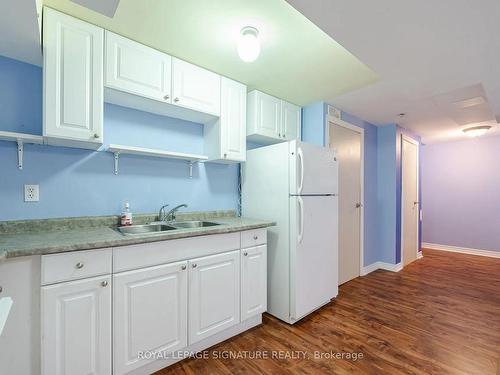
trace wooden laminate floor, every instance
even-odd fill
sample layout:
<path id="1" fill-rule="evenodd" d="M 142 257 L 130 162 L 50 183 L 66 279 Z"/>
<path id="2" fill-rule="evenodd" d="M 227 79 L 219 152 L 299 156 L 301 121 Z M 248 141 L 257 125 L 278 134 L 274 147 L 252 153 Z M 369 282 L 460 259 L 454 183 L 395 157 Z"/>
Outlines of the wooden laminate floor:
<path id="1" fill-rule="evenodd" d="M 500 259 L 424 250 L 424 257 L 397 273 L 380 270 L 342 285 L 337 299 L 292 327 L 266 314 L 262 325 L 213 347 L 207 352 L 209 359 L 187 359 L 157 373 L 157 375 L 180 374 L 409 374 L 463 374 L 500 375 Z M 347 359 L 315 358 L 315 351 L 325 352 L 363 353 L 363 358 Z M 251 355 L 255 351 L 268 354 L 269 359 L 215 359 L 223 353 L 239 353 Z"/>

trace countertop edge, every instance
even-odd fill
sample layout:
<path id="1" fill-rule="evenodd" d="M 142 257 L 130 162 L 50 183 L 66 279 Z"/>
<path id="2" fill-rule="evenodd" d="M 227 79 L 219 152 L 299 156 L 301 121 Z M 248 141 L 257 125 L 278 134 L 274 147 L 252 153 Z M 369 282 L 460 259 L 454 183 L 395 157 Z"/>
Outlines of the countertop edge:
<path id="1" fill-rule="evenodd" d="M 160 235 L 149 236 L 127 237 L 109 241 L 104 240 L 72 245 L 61 245 L 50 247 L 34 247 L 33 249 L 5 250 L 0 249 L 0 262 L 15 258 L 30 256 L 37 256 L 63 253 L 75 251 L 94 250 L 105 248 L 126 246 L 186 238 L 229 233 L 239 232 L 248 230 L 265 228 L 275 226 L 277 222 L 263 221 L 262 222 L 250 224 L 237 224 L 220 227 L 214 227 L 209 229 L 205 228 L 198 231 L 194 230 L 186 231 L 182 231 L 174 233 L 171 232 Z"/>

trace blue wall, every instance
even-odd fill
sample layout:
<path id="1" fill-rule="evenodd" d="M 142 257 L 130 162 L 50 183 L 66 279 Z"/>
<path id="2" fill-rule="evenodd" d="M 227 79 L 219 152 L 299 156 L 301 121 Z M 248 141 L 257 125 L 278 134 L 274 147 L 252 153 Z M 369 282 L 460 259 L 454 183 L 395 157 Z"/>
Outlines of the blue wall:
<path id="1" fill-rule="evenodd" d="M 116 177 L 113 173 L 113 154 L 106 152 L 94 152 L 86 150 L 38 145 L 25 145 L 24 170 L 18 171 L 16 145 L 12 142 L 0 141 L 0 220 L 7 220 L 74 216 L 120 214 L 124 201 L 129 201 L 133 212 L 154 212 L 163 204 L 189 203 L 189 210 L 236 209 L 238 197 L 238 165 L 221 165 L 213 163 L 195 164 L 193 178 L 188 178 L 188 169 L 186 161 L 122 155 L 120 159 L 120 173 Z M 155 147 L 173 151 L 203 154 L 203 125 L 147 113 L 112 105 L 105 105 L 104 117 L 105 143 L 115 143 L 148 147 Z M 38 134 L 42 133 L 42 73 L 41 68 L 6 58 L 0 56 L 0 130 L 14 131 Z M 23 200 L 23 184 L 40 184 L 40 202 L 26 204 Z"/>
<path id="2" fill-rule="evenodd" d="M 380 261 L 391 263 L 396 263 L 397 229 L 397 162 L 396 157 L 397 153 L 396 130 L 396 125 L 389 125 L 378 128 L 377 137 L 377 160 L 378 168 L 377 191 L 378 217 L 378 236 L 379 258 Z"/>
<path id="3" fill-rule="evenodd" d="M 364 236 L 364 257 L 363 264 L 367 266 L 381 259 L 378 244 L 377 181 L 377 127 L 343 111 L 341 117 L 346 122 L 364 129 L 365 137 L 364 172 L 364 213 L 365 217 Z M 303 119 L 302 128 L 302 141 L 315 144 L 322 146 L 326 144 L 325 129 L 325 118 L 327 111 L 327 104 L 323 102 L 317 102 L 303 108 L 302 115 Z"/>

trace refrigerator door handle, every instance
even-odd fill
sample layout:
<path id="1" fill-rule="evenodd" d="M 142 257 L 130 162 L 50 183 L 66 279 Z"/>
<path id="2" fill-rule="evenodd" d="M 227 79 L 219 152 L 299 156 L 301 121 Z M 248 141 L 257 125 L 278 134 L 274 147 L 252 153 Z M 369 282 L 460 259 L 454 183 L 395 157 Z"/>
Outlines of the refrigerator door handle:
<path id="1" fill-rule="evenodd" d="M 302 243 L 303 236 L 304 222 L 304 216 L 303 199 L 299 196 L 297 200 L 299 208 L 299 224 L 298 239 L 298 243 Z"/>
<path id="2" fill-rule="evenodd" d="M 299 146 L 297 149 L 297 155 L 299 159 L 300 171 L 300 175 L 298 189 L 297 193 L 300 194 L 302 191 L 303 187 L 304 171 L 304 167 L 303 152 L 301 148 Z"/>

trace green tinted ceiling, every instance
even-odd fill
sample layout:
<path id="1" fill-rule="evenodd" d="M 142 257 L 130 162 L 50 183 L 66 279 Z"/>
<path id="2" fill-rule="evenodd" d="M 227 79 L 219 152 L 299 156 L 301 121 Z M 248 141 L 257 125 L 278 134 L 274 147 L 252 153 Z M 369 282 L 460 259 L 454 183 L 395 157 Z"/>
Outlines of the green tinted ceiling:
<path id="1" fill-rule="evenodd" d="M 44 4 L 51 7 L 157 49 L 247 84 L 250 89 L 256 88 L 299 105 L 303 105 L 320 100 L 331 99 L 337 95 L 362 87 L 376 81 L 376 74 L 287 3 L 281 0 L 121 0 L 113 19 L 109 18 L 67 0 L 44 0 Z M 262 46 L 260 57 L 254 63 L 245 63 L 239 59 L 236 49 L 237 40 L 241 28 L 248 25 L 254 26 L 259 29 Z"/>

